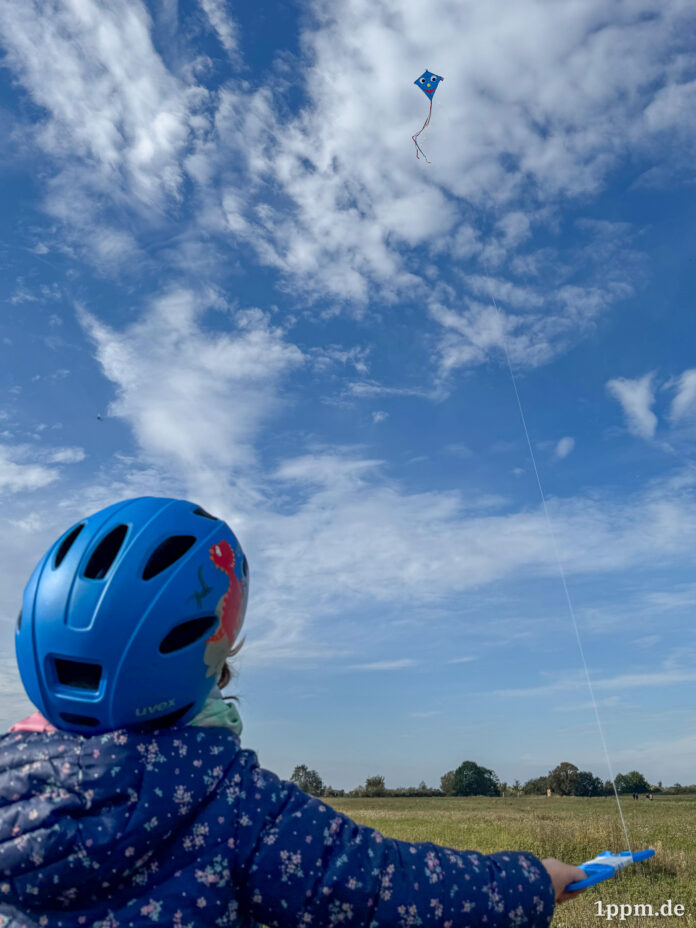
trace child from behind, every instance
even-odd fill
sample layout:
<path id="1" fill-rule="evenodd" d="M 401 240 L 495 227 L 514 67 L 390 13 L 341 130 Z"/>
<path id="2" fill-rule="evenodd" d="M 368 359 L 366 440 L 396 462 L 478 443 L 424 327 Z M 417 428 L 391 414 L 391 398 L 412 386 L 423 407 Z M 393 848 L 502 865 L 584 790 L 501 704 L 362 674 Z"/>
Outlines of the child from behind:
<path id="1" fill-rule="evenodd" d="M 226 660 L 237 648 L 248 597 L 249 573 L 246 557 L 230 527 L 190 502 L 157 498 L 141 498 L 116 504 L 81 521 L 56 541 L 36 567 L 26 588 L 15 637 L 22 684 L 39 711 L 0 738 L 0 928 L 140 928 L 153 924 L 175 928 L 250 926 L 260 923 L 276 928 L 387 928 L 419 926 L 548 926 L 556 902 L 570 897 L 563 887 L 585 875 L 578 868 L 518 851 L 483 854 L 390 839 L 352 820 L 258 766 L 255 754 L 240 747 L 241 722 L 234 705 L 222 699 L 220 689 L 230 680 Z"/>

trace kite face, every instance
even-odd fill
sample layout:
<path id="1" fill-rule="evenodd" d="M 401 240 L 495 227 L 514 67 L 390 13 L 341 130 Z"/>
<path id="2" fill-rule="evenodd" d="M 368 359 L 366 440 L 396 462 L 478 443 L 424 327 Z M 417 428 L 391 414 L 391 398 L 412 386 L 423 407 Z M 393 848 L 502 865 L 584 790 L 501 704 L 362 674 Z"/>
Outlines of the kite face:
<path id="1" fill-rule="evenodd" d="M 432 97 L 443 78 L 426 70 L 414 83 L 422 89 L 427 96 Z"/>

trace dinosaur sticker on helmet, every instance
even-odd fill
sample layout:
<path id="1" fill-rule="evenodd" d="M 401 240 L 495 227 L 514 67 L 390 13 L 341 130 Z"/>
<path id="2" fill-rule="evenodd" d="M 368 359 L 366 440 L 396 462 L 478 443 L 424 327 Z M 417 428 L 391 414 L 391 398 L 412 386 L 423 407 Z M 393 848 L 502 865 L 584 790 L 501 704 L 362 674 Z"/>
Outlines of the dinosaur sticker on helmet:
<path id="1" fill-rule="evenodd" d="M 203 567 L 201 566 L 198 570 L 198 577 L 200 585 L 200 589 L 189 596 L 189 600 L 195 600 L 197 608 L 201 608 L 204 600 L 213 590 L 213 588 L 206 584 L 203 574 Z"/>
<path id="2" fill-rule="evenodd" d="M 228 588 L 218 602 L 214 612 L 220 620 L 215 632 L 206 642 L 204 660 L 209 669 L 207 676 L 217 675 L 222 668 L 239 632 L 244 614 L 244 602 L 246 595 L 246 578 L 238 578 L 235 572 L 237 556 L 227 540 L 223 540 L 212 545 L 209 551 L 210 559 L 216 567 L 228 576 Z"/>

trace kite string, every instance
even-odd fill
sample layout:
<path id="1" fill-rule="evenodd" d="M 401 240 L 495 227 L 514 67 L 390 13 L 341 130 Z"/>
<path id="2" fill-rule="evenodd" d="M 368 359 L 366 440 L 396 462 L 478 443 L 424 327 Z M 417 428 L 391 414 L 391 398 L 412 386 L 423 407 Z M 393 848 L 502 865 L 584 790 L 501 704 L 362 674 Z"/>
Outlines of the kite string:
<path id="1" fill-rule="evenodd" d="M 628 851 L 632 852 L 626 824 L 618 792 L 593 685 L 591 679 L 577 620 L 558 547 L 556 536 L 548 509 L 546 498 L 542 485 L 515 376 L 513 370 L 506 342 L 503 317 L 494 297 L 491 297 L 501 325 L 501 342 L 512 384 L 538 489 L 562 584 L 569 613 L 572 623 L 587 685 L 590 695 L 606 762 L 615 796 L 622 827 Z"/>

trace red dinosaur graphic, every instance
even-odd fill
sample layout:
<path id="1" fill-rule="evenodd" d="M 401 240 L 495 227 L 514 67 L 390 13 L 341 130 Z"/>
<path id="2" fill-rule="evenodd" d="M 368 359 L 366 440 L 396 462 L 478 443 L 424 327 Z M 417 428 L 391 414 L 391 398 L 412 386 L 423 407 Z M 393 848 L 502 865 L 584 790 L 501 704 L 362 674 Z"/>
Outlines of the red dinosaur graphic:
<path id="1" fill-rule="evenodd" d="M 210 558 L 214 565 L 226 573 L 229 581 L 227 589 L 214 610 L 220 621 L 214 634 L 207 640 L 204 659 L 209 668 L 207 676 L 219 673 L 239 631 L 243 617 L 243 609 L 245 593 L 244 585 L 236 576 L 234 570 L 236 559 L 235 553 L 227 541 L 223 540 L 209 548 Z"/>

